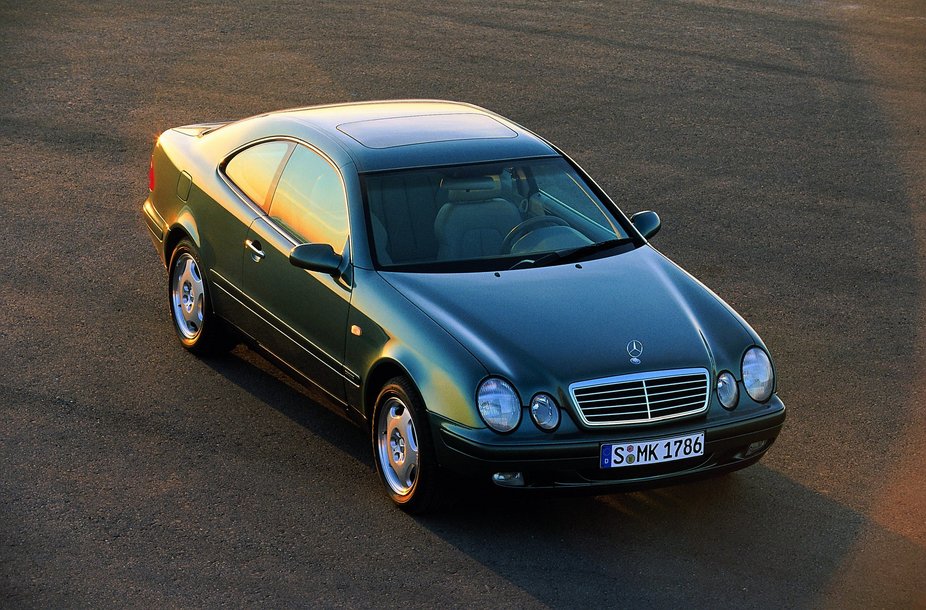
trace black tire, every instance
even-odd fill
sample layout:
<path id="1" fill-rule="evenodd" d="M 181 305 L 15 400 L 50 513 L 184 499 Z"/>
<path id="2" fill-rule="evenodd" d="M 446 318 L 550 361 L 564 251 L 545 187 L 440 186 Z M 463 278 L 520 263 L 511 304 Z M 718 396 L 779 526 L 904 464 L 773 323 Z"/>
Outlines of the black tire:
<path id="1" fill-rule="evenodd" d="M 397 377 L 388 381 L 378 395 L 371 424 L 373 453 L 377 471 L 387 493 L 394 503 L 404 511 L 413 514 L 421 514 L 442 508 L 448 495 L 444 487 L 445 482 L 435 457 L 434 447 L 423 401 L 413 384 L 403 377 Z M 413 450 L 415 454 L 414 474 L 410 474 L 411 468 L 409 458 Z M 413 424 L 410 434 L 408 428 L 408 422 Z M 395 443 L 404 443 L 403 447 L 397 447 Z"/>
<path id="2" fill-rule="evenodd" d="M 196 246 L 187 237 L 180 241 L 172 252 L 168 269 L 168 283 L 167 287 L 169 314 L 174 329 L 183 347 L 199 356 L 227 351 L 234 343 L 222 322 L 213 312 L 205 268 L 202 263 Z"/>

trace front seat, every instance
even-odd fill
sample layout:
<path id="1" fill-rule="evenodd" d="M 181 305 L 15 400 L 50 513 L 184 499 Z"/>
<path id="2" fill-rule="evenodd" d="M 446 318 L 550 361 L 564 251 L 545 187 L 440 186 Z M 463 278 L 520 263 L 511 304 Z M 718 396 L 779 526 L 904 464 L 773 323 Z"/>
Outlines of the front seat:
<path id="1" fill-rule="evenodd" d="M 501 190 L 499 181 L 489 176 L 470 178 L 446 178 L 441 181 L 439 196 L 446 197 L 446 202 L 440 209 L 435 220 L 434 228 L 438 246 L 438 260 L 454 260 L 506 254 L 501 252 L 501 246 L 508 233 L 523 220 L 516 206 L 508 200 L 500 198 Z"/>

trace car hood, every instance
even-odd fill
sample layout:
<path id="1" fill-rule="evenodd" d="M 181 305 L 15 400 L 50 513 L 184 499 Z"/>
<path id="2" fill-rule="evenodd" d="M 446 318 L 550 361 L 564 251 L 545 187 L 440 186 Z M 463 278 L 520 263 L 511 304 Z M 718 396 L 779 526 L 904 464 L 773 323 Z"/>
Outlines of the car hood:
<path id="1" fill-rule="evenodd" d="M 727 367 L 737 375 L 742 352 L 758 339 L 726 304 L 673 263 L 647 245 L 619 255 L 572 264 L 509 271 L 442 274 L 424 273 L 382 273 L 388 282 L 466 347 L 491 373 L 508 377 L 521 387 L 522 381 L 548 387 L 552 383 L 563 389 L 573 382 L 642 371 L 701 367 L 711 370 Z M 633 361 L 627 346 L 635 341 L 643 345 L 638 363 Z"/>

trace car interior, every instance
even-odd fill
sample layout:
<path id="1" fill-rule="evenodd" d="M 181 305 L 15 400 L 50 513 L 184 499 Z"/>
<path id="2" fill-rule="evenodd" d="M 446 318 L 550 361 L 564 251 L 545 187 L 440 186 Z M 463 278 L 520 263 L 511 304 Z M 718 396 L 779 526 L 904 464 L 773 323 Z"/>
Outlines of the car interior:
<path id="1" fill-rule="evenodd" d="M 514 167 L 482 167 L 475 174 L 472 168 L 451 168 L 366 176 L 365 183 L 375 252 L 379 264 L 386 266 L 505 257 L 540 253 L 575 247 L 624 236 L 623 232 L 598 209 L 595 220 L 539 187 L 527 169 Z M 572 187 L 587 207 L 599 208 L 582 189 Z"/>

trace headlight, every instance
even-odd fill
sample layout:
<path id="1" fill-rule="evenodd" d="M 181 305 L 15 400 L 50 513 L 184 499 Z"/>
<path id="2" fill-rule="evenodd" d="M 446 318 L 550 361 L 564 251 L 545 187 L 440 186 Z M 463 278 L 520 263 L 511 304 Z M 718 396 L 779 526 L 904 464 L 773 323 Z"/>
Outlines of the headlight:
<path id="1" fill-rule="evenodd" d="M 531 417 L 536 425 L 544 431 L 552 431 L 558 426 L 560 418 L 559 409 L 555 401 L 550 395 L 540 393 L 534 396 L 530 405 L 530 411 Z"/>
<path id="2" fill-rule="evenodd" d="M 763 402 L 769 399 L 774 389 L 774 375 L 770 361 L 766 353 L 758 347 L 753 347 L 748 350 L 743 358 L 742 371 L 743 382 L 749 396 L 758 402 Z"/>
<path id="3" fill-rule="evenodd" d="M 729 371 L 722 371 L 718 377 L 717 384 L 717 394 L 722 406 L 728 409 L 732 409 L 736 407 L 738 400 L 738 387 L 734 377 Z"/>
<path id="4" fill-rule="evenodd" d="M 508 432 L 517 427 L 521 416 L 521 408 L 520 401 L 513 387 L 503 379 L 497 378 L 489 378 L 481 383 L 477 392 L 477 403 L 480 414 L 488 426 L 499 432 Z"/>

